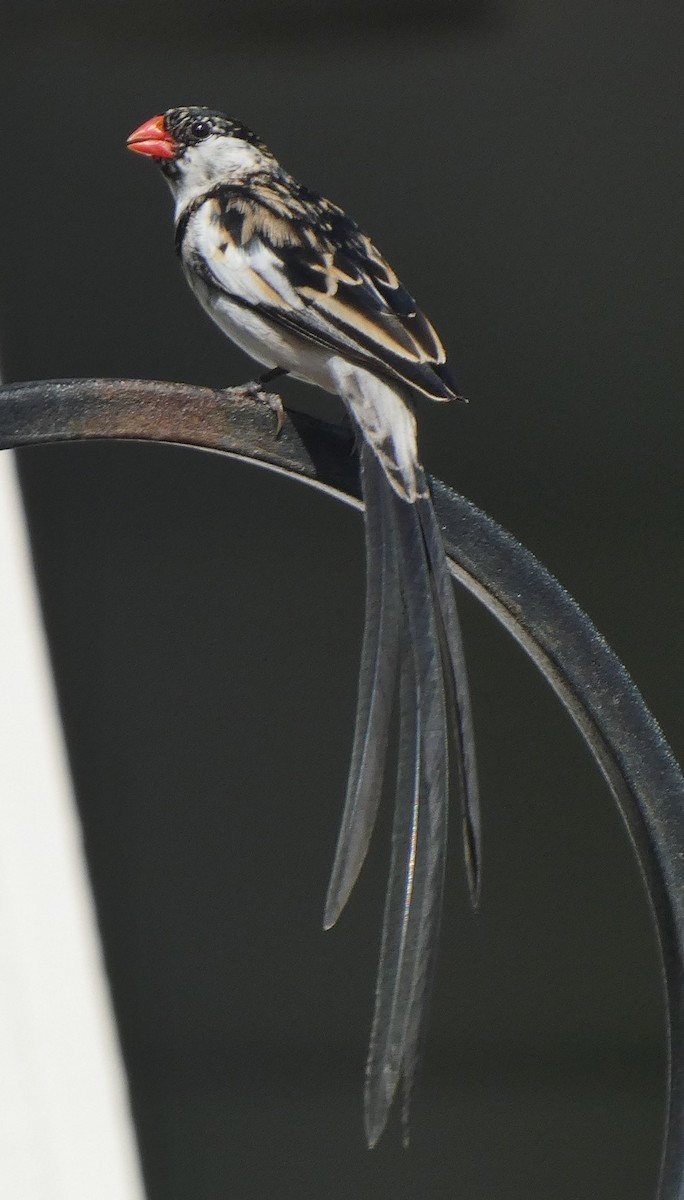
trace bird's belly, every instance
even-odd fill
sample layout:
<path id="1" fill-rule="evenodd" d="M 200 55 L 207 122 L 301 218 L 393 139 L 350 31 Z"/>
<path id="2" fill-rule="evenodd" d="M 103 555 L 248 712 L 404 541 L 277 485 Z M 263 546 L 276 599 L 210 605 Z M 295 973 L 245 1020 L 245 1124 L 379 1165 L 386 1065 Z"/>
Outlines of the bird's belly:
<path id="1" fill-rule="evenodd" d="M 226 293 L 208 288 L 203 281 L 191 278 L 191 284 L 203 306 L 215 322 L 229 338 L 251 357 L 268 368 L 282 368 L 294 377 L 333 393 L 338 391 L 327 368 L 332 354 L 328 350 L 276 326 L 254 310 L 232 301 Z"/>

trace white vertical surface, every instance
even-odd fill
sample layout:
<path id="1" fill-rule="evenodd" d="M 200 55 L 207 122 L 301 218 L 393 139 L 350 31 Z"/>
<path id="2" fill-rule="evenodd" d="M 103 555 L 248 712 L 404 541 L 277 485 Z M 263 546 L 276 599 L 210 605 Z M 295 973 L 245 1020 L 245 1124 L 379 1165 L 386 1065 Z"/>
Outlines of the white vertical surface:
<path id="1" fill-rule="evenodd" d="M 72 793 L 28 549 L 12 454 L 0 452 L 0 1196 L 13 1200 L 143 1200 L 144 1195 L 124 1076 Z"/>

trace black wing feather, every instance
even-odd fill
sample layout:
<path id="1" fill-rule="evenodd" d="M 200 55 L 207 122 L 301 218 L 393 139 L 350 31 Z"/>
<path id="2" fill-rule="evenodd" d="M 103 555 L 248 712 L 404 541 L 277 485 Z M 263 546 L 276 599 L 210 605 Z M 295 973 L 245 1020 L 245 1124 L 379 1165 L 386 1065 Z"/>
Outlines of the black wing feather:
<path id="1" fill-rule="evenodd" d="M 226 185 L 211 193 L 218 202 L 217 218 L 235 242 L 248 248 L 251 237 L 259 237 L 278 258 L 283 274 L 305 306 L 302 311 L 263 303 L 259 309 L 262 316 L 287 329 L 364 365 L 367 369 L 399 381 L 437 401 L 459 398 L 458 388 L 445 362 L 445 353 L 438 336 L 382 255 L 344 211 L 285 177 L 278 182 L 271 177 L 254 178 L 245 186 Z M 313 310 L 320 319 L 314 323 L 308 320 L 306 309 Z"/>

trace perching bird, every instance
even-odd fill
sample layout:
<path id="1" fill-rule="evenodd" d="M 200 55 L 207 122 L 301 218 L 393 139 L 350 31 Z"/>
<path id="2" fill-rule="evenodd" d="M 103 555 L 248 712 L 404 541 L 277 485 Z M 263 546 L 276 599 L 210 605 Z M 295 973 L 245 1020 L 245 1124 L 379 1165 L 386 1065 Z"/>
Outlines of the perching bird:
<path id="1" fill-rule="evenodd" d="M 476 904 L 480 885 L 480 824 L 469 695 L 452 585 L 427 481 L 418 457 L 412 395 L 443 401 L 458 397 L 439 337 L 369 239 L 341 209 L 294 181 L 251 130 L 224 115 L 201 107 L 178 107 L 143 123 L 128 139 L 129 148 L 158 161 L 175 199 L 176 248 L 189 284 L 210 316 L 233 341 L 269 370 L 263 380 L 284 372 L 340 396 L 350 415 L 360 451 L 367 557 L 366 611 L 355 730 L 345 807 L 325 910 L 326 929 L 341 913 L 366 855 L 382 787 L 392 707 L 399 679 L 399 748 L 392 853 L 365 1092 L 365 1120 L 368 1143 L 373 1146 L 382 1133 L 399 1081 L 403 1080 L 405 1134 L 439 927 L 447 833 L 449 737 L 462 809 L 466 864 L 471 897 Z"/>

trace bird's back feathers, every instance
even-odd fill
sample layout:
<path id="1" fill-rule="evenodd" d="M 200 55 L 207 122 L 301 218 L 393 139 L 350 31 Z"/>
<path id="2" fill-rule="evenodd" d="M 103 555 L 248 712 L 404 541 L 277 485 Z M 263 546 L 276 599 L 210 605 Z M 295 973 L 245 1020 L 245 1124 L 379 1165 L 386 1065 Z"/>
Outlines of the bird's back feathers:
<path id="1" fill-rule="evenodd" d="M 252 175 L 240 184 L 220 182 L 181 210 L 177 224 L 176 244 L 181 257 L 188 254 L 186 235 L 191 218 L 199 209 L 203 259 L 218 284 L 239 303 L 243 296 L 236 264 L 240 258 L 253 274 L 251 282 L 261 314 L 269 321 L 329 350 L 336 351 L 433 399 L 446 400 L 458 397 L 458 390 L 446 364 L 445 350 L 435 331 L 372 242 L 343 211 L 282 174 L 282 178 L 269 173 Z"/>

